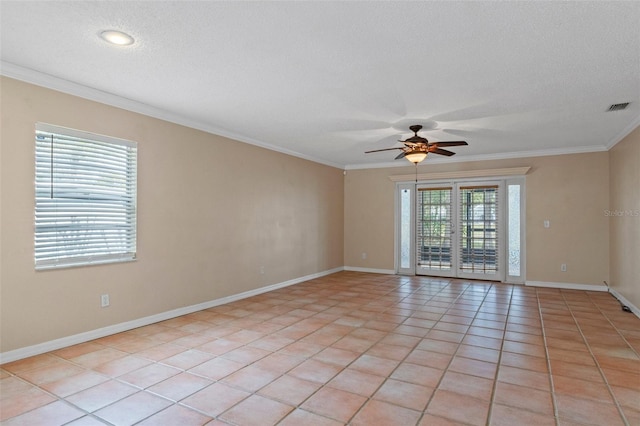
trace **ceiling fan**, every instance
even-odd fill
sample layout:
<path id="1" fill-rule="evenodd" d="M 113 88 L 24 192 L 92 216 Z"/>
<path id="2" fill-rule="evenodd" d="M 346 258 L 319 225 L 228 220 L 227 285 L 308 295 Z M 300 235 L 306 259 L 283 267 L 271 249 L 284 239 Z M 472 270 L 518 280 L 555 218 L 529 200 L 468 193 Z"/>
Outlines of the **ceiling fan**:
<path id="1" fill-rule="evenodd" d="M 415 135 L 403 141 L 398 141 L 406 145 L 403 147 L 398 147 L 375 150 L 364 152 L 369 153 L 393 150 L 403 150 L 395 159 L 406 158 L 411 162 L 417 165 L 417 164 L 425 159 L 428 153 L 433 153 L 448 156 L 456 155 L 455 153 L 441 148 L 439 147 L 463 146 L 469 144 L 465 141 L 430 142 L 425 138 L 418 136 L 417 133 L 422 129 L 422 125 L 410 125 L 410 130 L 414 132 Z"/>

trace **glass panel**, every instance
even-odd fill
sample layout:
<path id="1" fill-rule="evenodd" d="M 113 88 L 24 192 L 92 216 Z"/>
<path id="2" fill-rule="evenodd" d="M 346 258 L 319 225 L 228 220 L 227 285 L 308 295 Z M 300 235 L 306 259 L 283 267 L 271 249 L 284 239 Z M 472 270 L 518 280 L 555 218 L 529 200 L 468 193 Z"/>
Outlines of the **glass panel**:
<path id="1" fill-rule="evenodd" d="M 520 276 L 521 272 L 520 257 L 521 259 L 520 230 L 520 219 L 521 215 L 520 206 L 520 185 L 509 185 L 508 188 L 508 249 L 508 274 L 511 276 Z"/>
<path id="2" fill-rule="evenodd" d="M 400 268 L 411 268 L 411 191 L 408 189 L 402 189 L 400 192 L 400 262 Z"/>
<path id="3" fill-rule="evenodd" d="M 460 271 L 467 273 L 496 274 L 498 270 L 498 235 L 497 231 L 498 186 L 480 186 L 476 187 L 460 187 L 460 205 L 461 219 L 460 223 L 461 229 L 460 236 Z"/>
<path id="4" fill-rule="evenodd" d="M 432 270 L 450 270 L 452 266 L 451 249 L 452 245 L 451 236 L 451 188 L 435 188 L 433 189 L 419 189 L 418 196 L 417 237 L 418 266 L 424 268 Z"/>

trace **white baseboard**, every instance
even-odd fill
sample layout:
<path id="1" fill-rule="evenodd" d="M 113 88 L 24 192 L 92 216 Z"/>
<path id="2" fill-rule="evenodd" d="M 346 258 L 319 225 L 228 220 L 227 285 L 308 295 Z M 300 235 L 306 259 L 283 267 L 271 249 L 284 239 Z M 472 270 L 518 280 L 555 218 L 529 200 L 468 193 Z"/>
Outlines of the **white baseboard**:
<path id="1" fill-rule="evenodd" d="M 198 304 L 180 308 L 141 318 L 77 334 L 6 352 L 0 354 L 0 364 L 10 362 L 85 342 L 166 320 L 239 300 L 300 283 L 344 270 L 343 266 L 333 269 L 297 278 L 283 282 Z"/>
<path id="2" fill-rule="evenodd" d="M 637 307 L 632 303 L 616 290 L 610 287 L 609 288 L 609 292 L 624 305 L 630 308 L 633 313 L 638 317 L 640 318 L 640 309 Z"/>
<path id="3" fill-rule="evenodd" d="M 587 284 L 567 283 L 548 282 L 534 281 L 526 281 L 525 284 L 527 286 L 540 287 L 553 288 L 575 290 L 580 290 L 608 292 L 608 287 L 604 285 L 591 285 Z"/>
<path id="4" fill-rule="evenodd" d="M 346 271 L 362 272 L 369 273 L 383 274 L 394 275 L 396 271 L 392 270 L 384 269 L 379 269 L 367 268 L 357 267 L 345 266 L 344 269 Z"/>

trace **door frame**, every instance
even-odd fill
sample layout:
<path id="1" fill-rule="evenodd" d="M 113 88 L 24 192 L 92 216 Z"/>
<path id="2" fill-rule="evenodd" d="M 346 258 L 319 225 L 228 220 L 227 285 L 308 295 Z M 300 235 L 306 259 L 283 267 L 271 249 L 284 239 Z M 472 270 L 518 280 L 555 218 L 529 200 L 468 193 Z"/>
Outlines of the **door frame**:
<path id="1" fill-rule="evenodd" d="M 503 268 L 500 280 L 507 283 L 518 284 L 524 284 L 526 279 L 526 180 L 524 174 L 501 176 L 465 177 L 445 179 L 430 179 L 413 182 L 407 181 L 396 181 L 394 216 L 394 261 L 396 274 L 416 276 L 416 215 L 417 185 L 452 185 L 464 182 L 479 182 L 500 181 L 501 185 L 502 207 L 499 214 L 503 215 L 501 222 L 503 230 L 501 240 L 503 245 L 501 257 Z M 510 218 L 509 205 L 509 186 L 517 186 L 519 190 L 519 230 L 510 232 L 517 232 L 517 236 L 519 255 L 519 263 L 516 274 L 512 274 L 510 270 L 509 257 L 510 250 L 509 241 L 509 222 Z M 402 200 L 401 193 L 404 189 L 409 192 L 410 230 L 410 236 L 409 241 L 401 241 L 401 234 L 403 223 L 401 212 L 402 208 L 401 204 Z M 409 261 L 407 266 L 406 258 L 407 253 Z M 528 167 L 524 172 L 528 171 Z"/>

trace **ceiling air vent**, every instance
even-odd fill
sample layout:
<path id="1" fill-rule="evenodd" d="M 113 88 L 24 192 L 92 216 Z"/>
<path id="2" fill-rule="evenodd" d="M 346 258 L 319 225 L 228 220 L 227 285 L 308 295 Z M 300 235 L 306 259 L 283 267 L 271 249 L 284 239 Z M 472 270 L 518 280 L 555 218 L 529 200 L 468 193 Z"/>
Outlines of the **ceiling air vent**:
<path id="1" fill-rule="evenodd" d="M 624 103 L 612 104 L 607 111 L 617 111 L 626 109 L 627 107 L 630 103 L 628 102 Z"/>

